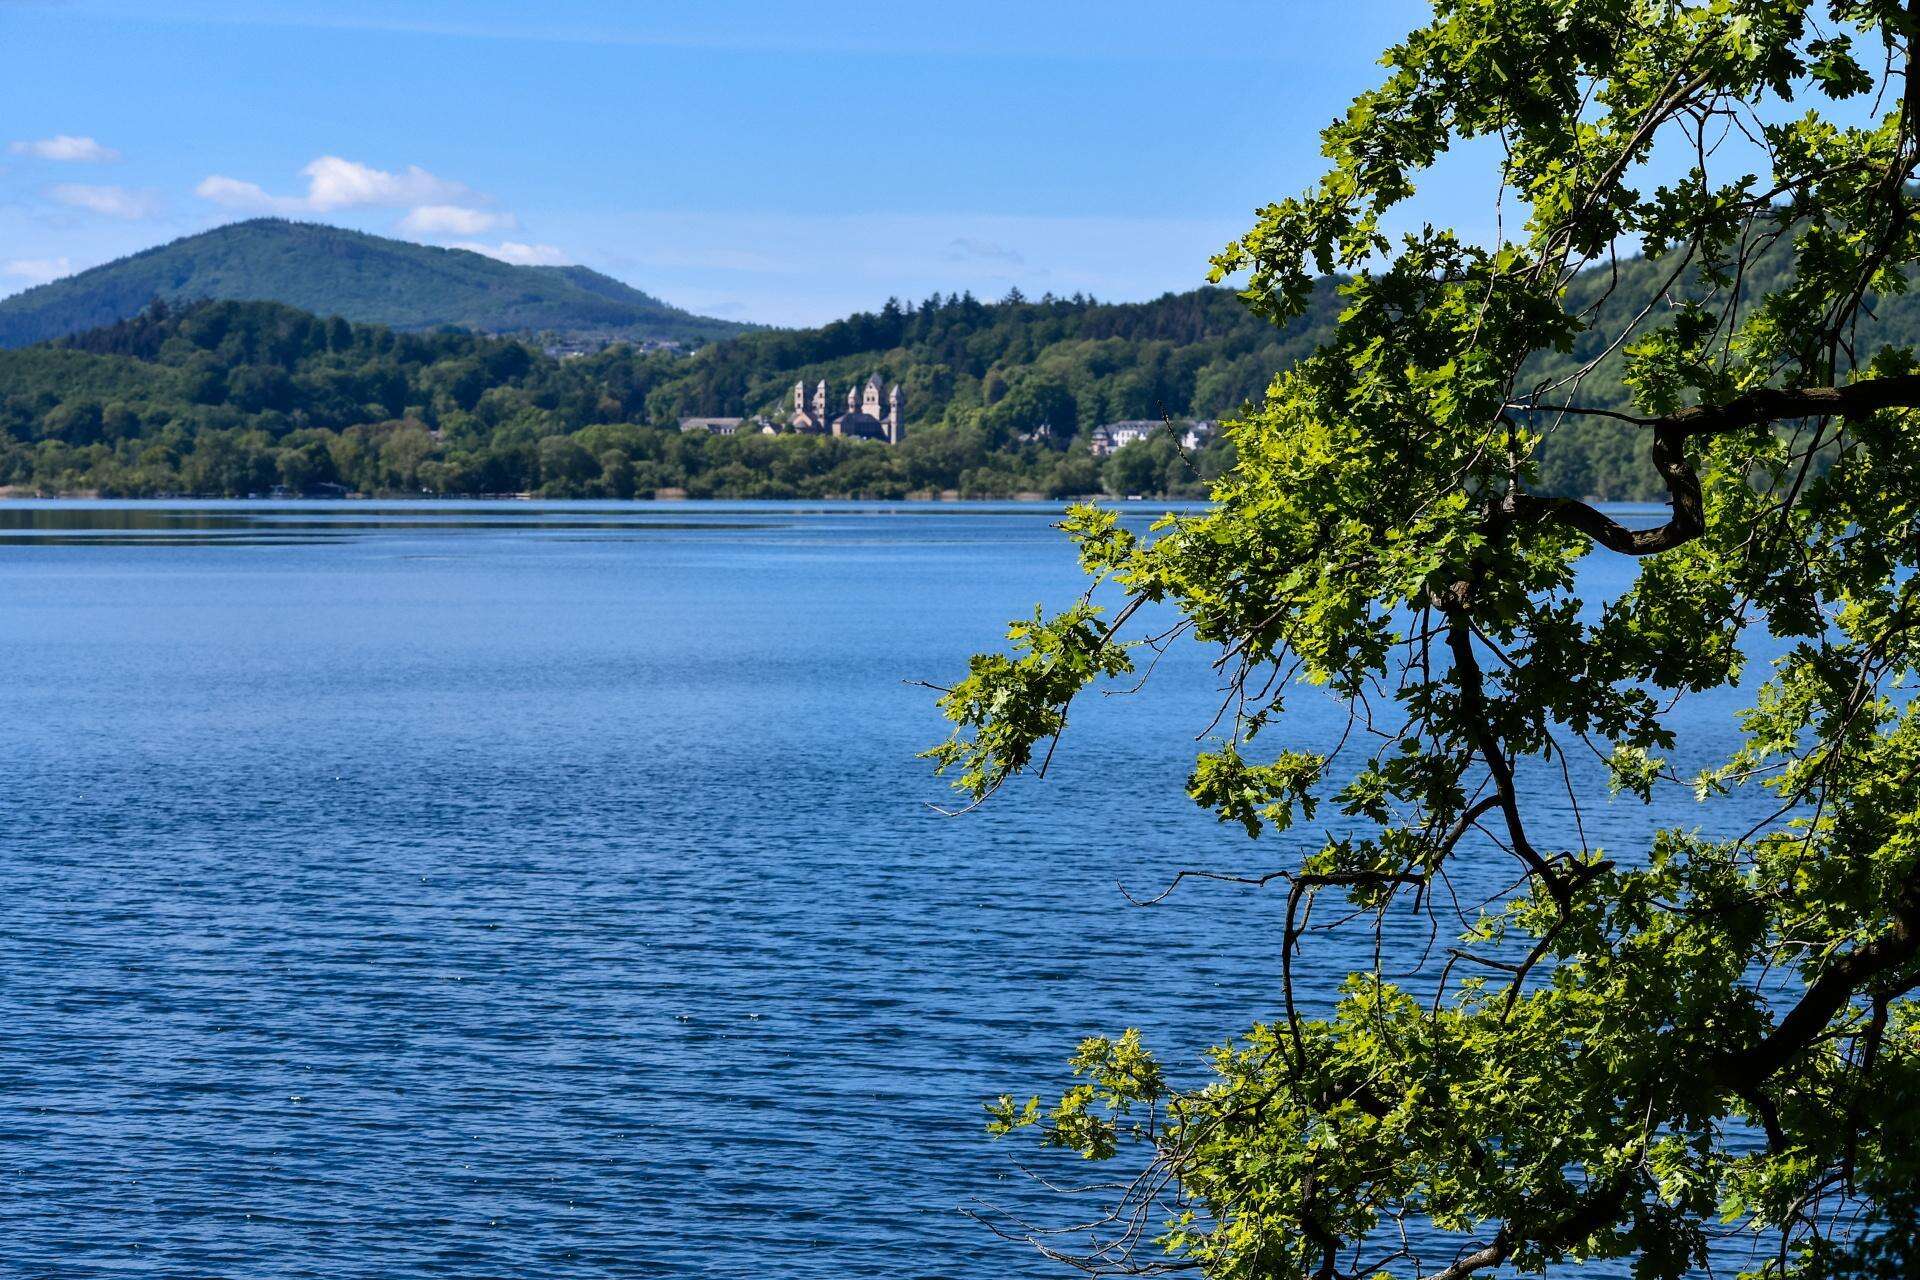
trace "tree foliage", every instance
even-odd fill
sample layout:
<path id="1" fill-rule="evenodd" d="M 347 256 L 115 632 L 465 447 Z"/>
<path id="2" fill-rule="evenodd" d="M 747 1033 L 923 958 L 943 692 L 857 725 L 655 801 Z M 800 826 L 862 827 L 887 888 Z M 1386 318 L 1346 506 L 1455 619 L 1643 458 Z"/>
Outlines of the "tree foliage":
<path id="1" fill-rule="evenodd" d="M 1091 603 L 1022 624 L 1015 654 L 975 664 L 941 701 L 957 730 L 933 755 L 977 799 L 1051 752 L 1077 692 L 1183 635 L 1220 648 L 1228 688 L 1221 730 L 1195 761 L 1192 799 L 1250 833 L 1337 813 L 1319 849 L 1258 879 L 1285 888 L 1281 1010 L 1213 1053 L 1210 1079 L 1176 1088 L 1136 1035 L 1088 1040 L 1073 1063 L 1086 1080 L 1051 1109 L 1001 1100 L 995 1130 L 1038 1129 L 1049 1143 L 1134 1166 L 1083 1252 L 1034 1236 L 1096 1272 L 1196 1269 L 1213 1278 L 1435 1276 L 1631 1256 L 1637 1277 L 1682 1277 L 1734 1240 L 1732 1269 L 1768 1276 L 1913 1274 L 1920 1120 L 1920 706 L 1908 693 L 1920 654 L 1920 376 L 1910 344 L 1863 340 L 1872 300 L 1899 297 L 1920 247 L 1920 108 L 1915 5 L 1874 0 L 1439 0 L 1431 20 L 1386 55 L 1387 78 L 1322 135 L 1330 170 L 1305 194 L 1272 205 L 1215 263 L 1259 315 L 1289 323 L 1329 272 L 1347 277 L 1338 326 L 1230 429 L 1238 462 L 1213 487 L 1217 506 L 1137 538 L 1095 509 L 1067 522 L 1087 571 L 1128 602 L 1107 622 Z M 1292 970 L 1342 898 L 1377 930 L 1393 909 L 1429 913 L 1491 861 L 1511 864 L 1518 888 L 1487 897 L 1413 986 L 1378 963 L 1349 977 L 1327 1016 L 1303 1013 Z M 1631 527 L 1583 500 L 1541 495 L 1542 462 L 1557 435 L 1584 421 L 1632 434 L 1670 498 L 1665 522 Z M 1432 226 L 1389 237 L 1420 173 L 1465 138 L 1494 139 L 1508 238 L 1482 245 Z M 1647 814 L 1643 841 L 1596 849 L 1577 825 L 1580 778 L 1598 769 Z M 1349 702 L 1354 729 L 1328 752 L 1289 743 L 1283 703 L 1304 682 Z M 1699 694 L 1745 687 L 1735 749 L 1689 778 L 1671 764 L 1700 734 Z M 1610 600 L 1582 600 L 1575 568 L 1584 556 L 1632 557 L 1632 588 Z M 1619 306 L 1617 254 L 1638 250 L 1630 271 L 1659 276 L 1658 305 Z M 1741 834 L 1713 836 L 1716 806 L 1766 814 Z M 1782 657 L 1749 674 L 1745 654 L 1763 632 Z"/>

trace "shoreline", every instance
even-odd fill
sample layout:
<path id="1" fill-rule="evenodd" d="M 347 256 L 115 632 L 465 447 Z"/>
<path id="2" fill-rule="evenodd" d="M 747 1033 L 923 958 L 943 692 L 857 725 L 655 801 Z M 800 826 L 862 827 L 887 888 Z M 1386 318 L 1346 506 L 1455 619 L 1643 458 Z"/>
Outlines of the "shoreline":
<path id="1" fill-rule="evenodd" d="M 183 493 L 152 495 L 105 495 L 97 491 L 24 492 L 12 487 L 0 487 L 0 503 L 40 501 L 144 502 L 284 502 L 290 504 L 322 504 L 364 502 L 570 502 L 659 503 L 818 502 L 911 503 L 935 504 L 973 502 L 1037 504 L 1075 504 L 1093 502 L 1200 502 L 1208 499 L 1147 495 L 1082 494 L 1053 497 L 1028 490 L 1008 496 L 962 496 L 957 490 L 923 491 L 897 497 L 850 494 L 767 496 L 694 496 L 677 489 L 658 490 L 646 496 L 543 497 L 532 493 L 477 493 L 443 494 L 415 493 L 323 495 L 211 495 Z"/>
<path id="2" fill-rule="evenodd" d="M 1205 496 L 1079 494 L 1052 497 L 1029 490 L 1006 496 L 962 496 L 957 490 L 921 491 L 898 497 L 840 494 L 781 496 L 691 496 L 683 490 L 658 490 L 647 496 L 542 497 L 531 493 L 284 495 L 209 495 L 172 493 L 161 495 L 104 495 L 95 490 L 54 493 L 24 492 L 13 486 L 0 486 L 0 507 L 13 502 L 188 503 L 228 502 L 305 504 L 418 502 L 554 503 L 689 504 L 766 502 L 771 503 L 815 502 L 913 504 L 935 505 L 973 503 L 1048 505 L 1163 503 L 1198 504 L 1212 501 Z M 1651 499 L 1610 499 L 1587 494 L 1582 500 L 1603 508 L 1669 508 L 1668 501 Z"/>

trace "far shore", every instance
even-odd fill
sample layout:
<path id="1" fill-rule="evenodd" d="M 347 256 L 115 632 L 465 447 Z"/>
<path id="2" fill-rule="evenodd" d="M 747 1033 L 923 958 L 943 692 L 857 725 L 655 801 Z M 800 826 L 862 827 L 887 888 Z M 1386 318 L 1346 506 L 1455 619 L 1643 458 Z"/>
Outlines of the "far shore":
<path id="1" fill-rule="evenodd" d="M 609 496 L 549 498 L 535 493 L 442 493 L 256 494 L 245 495 L 176 493 L 141 495 L 106 495 L 96 490 L 53 492 L 34 491 L 18 486 L 0 486 L 0 500 L 187 501 L 271 501 L 306 502 L 365 501 L 458 501 L 713 502 L 768 501 L 901 502 L 952 503 L 966 501 L 1041 503 L 1076 503 L 1110 501 L 1201 501 L 1205 499 L 1139 495 L 1080 494 L 1054 497 L 1030 490 L 999 496 L 963 496 L 958 490 L 918 491 L 897 497 L 854 494 L 795 495 L 777 497 L 724 495 L 696 497 L 677 487 L 624 498 Z"/>
<path id="2" fill-rule="evenodd" d="M 684 502 L 688 503 L 770 501 L 950 503 L 977 502 L 1056 504 L 1143 502 L 1204 503 L 1205 497 L 1156 494 L 1084 494 L 1051 496 L 1030 490 L 995 496 L 979 495 L 963 496 L 957 489 L 916 491 L 899 497 L 854 494 L 790 495 L 780 497 L 727 495 L 695 497 L 682 488 L 659 489 L 642 496 L 545 497 L 534 493 L 395 493 L 213 495 L 185 493 L 142 495 L 105 495 L 94 489 L 51 493 L 32 491 L 20 486 L 0 486 L 0 502 L 38 500 L 136 502 L 282 501 L 292 503 L 427 501 L 472 502 L 520 502 L 543 501 L 592 502 Z M 1668 507 L 1666 500 L 1616 499 L 1587 495 L 1581 500 L 1609 508 Z"/>

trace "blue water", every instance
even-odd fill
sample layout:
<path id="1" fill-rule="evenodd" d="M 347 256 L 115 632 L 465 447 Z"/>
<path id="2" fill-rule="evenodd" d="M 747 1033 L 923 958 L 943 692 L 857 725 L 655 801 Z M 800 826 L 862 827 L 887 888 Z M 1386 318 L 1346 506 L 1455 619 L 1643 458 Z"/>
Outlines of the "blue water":
<path id="1" fill-rule="evenodd" d="M 1038 600 L 1062 605 L 1084 587 L 1048 508 L 973 506 L 498 504 L 30 504 L 0 507 L 0 920 L 0 1271 L 25 1276 L 411 1276 L 1018 1277 L 1061 1273 L 961 1214 L 968 1205 L 1058 1219 L 1060 1203 L 1015 1166 L 1035 1153 L 982 1136 L 982 1099 L 1059 1088 L 1077 1038 L 1138 1024 L 1188 1081 L 1204 1047 L 1277 1010 L 1279 893 L 1199 884 L 1150 909 L 1128 904 L 1184 867 L 1266 870 L 1288 857 L 1194 813 L 1181 794 L 1191 743 L 1216 710 L 1209 653 L 1176 647 L 1140 695 L 1087 701 L 1049 775 L 959 819 L 932 810 L 948 794 L 913 755 L 941 736 L 930 693 L 907 679 L 945 680 Z M 1584 824 L 1595 843 L 1630 843 L 1652 819 L 1590 787 Z M 1365 954 L 1332 941 L 1305 953 L 1300 981 L 1322 997 Z M 1308 694 L 1289 713 L 1294 744 L 1330 744 L 1343 722 Z M 1415 919 L 1390 924 L 1390 942 L 1414 956 L 1429 932 Z M 1595 596 L 1619 590 L 1621 567 L 1589 573 Z M 1567 800 L 1542 793 L 1543 813 L 1571 831 Z"/>

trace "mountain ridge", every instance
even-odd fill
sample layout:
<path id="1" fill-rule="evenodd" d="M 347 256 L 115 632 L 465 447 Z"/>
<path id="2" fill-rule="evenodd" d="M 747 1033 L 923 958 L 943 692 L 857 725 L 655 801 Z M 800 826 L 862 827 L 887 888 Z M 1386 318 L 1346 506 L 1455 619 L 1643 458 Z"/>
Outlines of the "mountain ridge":
<path id="1" fill-rule="evenodd" d="M 256 217 L 176 239 L 0 300 L 0 347 L 19 347 L 91 330 L 134 316 L 152 300 L 272 301 L 322 315 L 412 332 L 450 326 L 489 334 L 555 333 L 566 337 L 667 342 L 691 347 L 746 331 L 754 326 L 695 315 L 584 266 L 518 266 L 468 250 L 418 244 L 322 224 Z"/>

